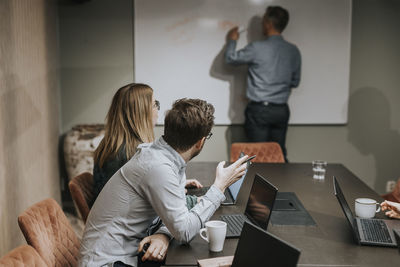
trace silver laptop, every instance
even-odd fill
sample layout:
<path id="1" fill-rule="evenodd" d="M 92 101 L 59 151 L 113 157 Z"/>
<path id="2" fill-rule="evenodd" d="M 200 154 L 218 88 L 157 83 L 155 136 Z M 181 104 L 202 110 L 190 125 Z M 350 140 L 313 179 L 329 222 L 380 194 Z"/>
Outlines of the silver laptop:
<path id="1" fill-rule="evenodd" d="M 259 174 L 256 174 L 253 182 L 247 203 L 245 212 L 241 214 L 237 214 L 221 215 L 221 219 L 227 223 L 227 231 L 226 238 L 238 237 L 240 236 L 244 222 L 246 221 L 251 223 L 266 230 L 268 225 L 271 213 L 275 200 L 278 189 Z"/>
<path id="2" fill-rule="evenodd" d="M 400 221 L 393 220 L 375 219 L 366 219 L 362 218 L 354 217 L 352 212 L 343 194 L 339 184 L 335 176 L 333 176 L 334 194 L 335 194 L 349 224 L 353 231 L 354 237 L 359 245 L 383 246 L 396 247 L 397 245 L 396 241 L 394 236 L 393 229 L 400 229 Z"/>

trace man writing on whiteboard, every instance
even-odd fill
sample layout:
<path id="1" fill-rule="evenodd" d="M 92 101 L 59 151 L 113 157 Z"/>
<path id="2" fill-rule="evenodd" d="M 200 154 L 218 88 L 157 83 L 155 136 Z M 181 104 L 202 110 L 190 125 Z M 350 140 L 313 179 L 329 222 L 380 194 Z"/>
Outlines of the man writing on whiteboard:
<path id="1" fill-rule="evenodd" d="M 243 49 L 236 51 L 236 44 L 239 37 L 238 27 L 235 27 L 228 32 L 227 37 L 228 38 L 225 54 L 225 61 L 230 64 L 248 64 L 247 89 L 247 95 L 249 102 L 245 111 L 245 127 L 247 138 L 252 142 L 276 142 L 280 144 L 287 162 L 285 142 L 290 112 L 287 103 L 292 88 L 296 88 L 299 84 L 300 80 L 301 64 L 301 56 L 298 48 L 294 45 L 284 40 L 281 34 L 287 25 L 289 20 L 289 14 L 287 10 L 278 6 L 269 6 L 266 10 L 262 23 L 265 40 L 253 42 L 249 44 Z"/>

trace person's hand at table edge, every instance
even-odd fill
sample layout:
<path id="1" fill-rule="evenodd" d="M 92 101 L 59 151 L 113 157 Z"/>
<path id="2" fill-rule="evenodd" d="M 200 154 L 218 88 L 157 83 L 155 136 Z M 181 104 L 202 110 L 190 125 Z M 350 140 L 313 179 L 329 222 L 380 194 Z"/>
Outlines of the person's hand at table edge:
<path id="1" fill-rule="evenodd" d="M 167 250 L 168 250 L 169 242 L 170 241 L 169 237 L 163 234 L 153 234 L 155 235 L 148 236 L 143 239 L 139 244 L 138 251 L 142 252 L 146 243 L 150 244 L 149 245 L 142 258 L 142 261 L 150 260 L 151 261 L 161 261 L 165 258 Z"/>
<path id="2" fill-rule="evenodd" d="M 386 211 L 385 214 L 387 216 L 391 218 L 393 218 L 400 219 L 400 212 L 399 208 L 394 205 L 395 204 L 396 204 L 400 205 L 400 203 L 394 203 L 390 201 L 385 201 L 381 203 L 381 205 L 382 211 Z"/>

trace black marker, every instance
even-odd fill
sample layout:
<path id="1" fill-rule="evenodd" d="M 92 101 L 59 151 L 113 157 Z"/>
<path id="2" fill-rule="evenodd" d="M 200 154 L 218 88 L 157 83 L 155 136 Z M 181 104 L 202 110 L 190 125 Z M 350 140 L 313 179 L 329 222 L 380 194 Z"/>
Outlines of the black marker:
<path id="1" fill-rule="evenodd" d="M 255 158 L 257 156 L 255 155 L 252 156 L 246 159 L 244 163 L 246 163 Z M 251 162 L 250 161 L 250 163 L 251 163 Z"/>

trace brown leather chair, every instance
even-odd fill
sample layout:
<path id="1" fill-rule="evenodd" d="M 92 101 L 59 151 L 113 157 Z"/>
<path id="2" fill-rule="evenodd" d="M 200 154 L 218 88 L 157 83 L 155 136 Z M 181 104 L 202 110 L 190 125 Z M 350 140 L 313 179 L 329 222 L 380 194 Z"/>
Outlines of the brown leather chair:
<path id="1" fill-rule="evenodd" d="M 400 202 L 400 179 L 398 179 L 397 183 L 393 191 L 390 193 L 381 196 L 386 200 L 387 200 L 395 202 Z"/>
<path id="2" fill-rule="evenodd" d="M 73 178 L 69 183 L 69 187 L 73 201 L 78 209 L 81 216 L 85 224 L 91 207 L 94 201 L 93 188 L 93 176 L 91 173 L 85 172 Z"/>
<path id="3" fill-rule="evenodd" d="M 77 237 L 69 222 L 58 203 L 53 199 L 47 199 L 33 205 L 18 216 L 18 224 L 28 244 L 35 248 L 36 250 L 48 266 L 77 266 L 78 260 L 80 242 Z"/>
<path id="4" fill-rule="evenodd" d="M 250 156 L 252 155 L 256 155 L 256 158 L 251 162 L 274 163 L 285 163 L 284 156 L 281 148 L 279 144 L 275 142 L 257 142 L 253 143 L 232 143 L 231 148 L 230 157 L 230 161 L 233 162 L 237 160 L 241 152 L 245 152 L 244 153 Z"/>
<path id="5" fill-rule="evenodd" d="M 34 248 L 28 245 L 23 245 L 16 248 L 9 252 L 1 258 L 0 259 L 0 267 L 47 267 L 46 263 L 43 260 Z"/>

